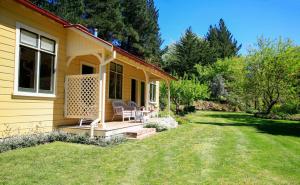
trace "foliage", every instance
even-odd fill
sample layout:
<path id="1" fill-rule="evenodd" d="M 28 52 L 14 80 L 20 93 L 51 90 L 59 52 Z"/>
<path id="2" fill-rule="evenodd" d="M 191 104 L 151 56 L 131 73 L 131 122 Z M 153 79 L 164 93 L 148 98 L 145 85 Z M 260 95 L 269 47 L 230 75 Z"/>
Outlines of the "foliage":
<path id="1" fill-rule="evenodd" d="M 247 93 L 247 98 L 253 100 L 262 108 L 261 113 L 269 114 L 274 105 L 278 103 L 287 101 L 289 99 L 294 99 L 299 102 L 299 95 L 296 90 L 300 88 L 297 84 L 297 74 L 300 69 L 300 47 L 294 47 L 290 40 L 284 40 L 280 38 L 277 40 L 271 41 L 270 39 L 260 38 L 257 44 L 257 48 L 252 49 L 247 59 L 247 65 L 246 76 L 247 80 L 245 86 Z"/>
<path id="2" fill-rule="evenodd" d="M 219 25 L 217 26 L 210 26 L 206 38 L 209 42 L 214 50 L 217 57 L 223 59 L 229 57 L 237 56 L 239 51 L 241 47 L 233 37 L 231 33 L 228 29 L 223 19 L 219 19 Z"/>
<path id="3" fill-rule="evenodd" d="M 42 8 L 43 8 L 73 23 L 78 23 L 83 24 L 84 20 L 82 19 L 85 12 L 85 5 L 86 1 L 84 0 L 31 0 L 31 2 Z"/>
<path id="4" fill-rule="evenodd" d="M 21 148 L 36 146 L 37 145 L 49 143 L 57 141 L 85 144 L 92 145 L 102 146 L 106 146 L 114 144 L 117 144 L 125 141 L 124 137 L 119 136 L 111 138 L 112 139 L 103 139 L 98 137 L 92 138 L 86 135 L 76 135 L 68 134 L 61 132 L 51 132 L 49 133 L 43 133 L 28 135 L 19 136 L 15 136 L 3 139 L 0 143 L 0 153 L 3 152 L 10 150 Z"/>
<path id="5" fill-rule="evenodd" d="M 189 105 L 191 106 L 185 106 L 183 110 L 183 112 L 189 113 L 196 112 L 196 110 L 195 106 Z"/>
<path id="6" fill-rule="evenodd" d="M 184 125 L 190 123 L 190 122 L 187 118 L 178 116 L 176 117 L 175 118 L 179 125 Z"/>
<path id="7" fill-rule="evenodd" d="M 125 28 L 125 25 L 123 21 L 121 4 L 119 0 L 104 0 L 100 1 L 92 0 L 84 0 L 84 11 L 82 20 L 83 22 L 87 27 L 92 29 L 97 28 L 98 32 L 98 37 L 99 37 L 110 42 L 116 42 L 124 39 L 123 33 Z"/>
<path id="8" fill-rule="evenodd" d="M 124 20 L 125 27 L 124 34 L 125 38 L 121 42 L 121 47 L 126 50 L 134 54 L 143 58 L 146 58 L 153 63 L 157 63 L 160 62 L 160 50 L 161 40 L 159 31 L 158 18 L 158 11 L 154 4 L 154 0 L 135 0 L 137 1 L 124 0 L 122 2 L 123 12 L 122 12 Z"/>
<path id="9" fill-rule="evenodd" d="M 191 27 L 189 27 L 179 41 L 174 44 L 169 45 L 167 48 L 167 52 L 163 55 L 162 60 L 163 58 L 162 64 L 163 68 L 168 72 L 175 73 L 181 77 L 182 77 L 186 74 L 189 74 L 189 77 L 196 73 L 194 66 L 197 64 L 206 65 L 216 62 L 216 58 L 213 50 L 212 50 L 208 41 L 204 39 L 199 37 L 198 35 L 193 32 Z"/>
<path id="10" fill-rule="evenodd" d="M 73 23 L 79 23 L 88 27 L 92 32 L 94 28 L 97 28 L 99 37 L 112 43 L 142 58 L 151 63 L 156 64 L 160 63 L 161 59 L 161 52 L 160 47 L 162 43 L 158 22 L 159 12 L 155 5 L 153 0 L 137 0 L 133 1 L 127 0 L 62 0 L 32 0 L 30 1 L 42 8 L 46 9 L 55 14 Z"/>
<path id="11" fill-rule="evenodd" d="M 148 128 L 155 128 L 157 132 L 160 132 L 168 130 L 169 129 L 165 126 L 161 124 L 155 123 L 148 123 L 143 127 Z"/>
<path id="12" fill-rule="evenodd" d="M 188 80 L 187 78 L 181 78 L 177 81 L 171 81 L 169 87 L 170 85 L 170 97 L 173 104 L 175 104 L 176 108 L 175 107 L 176 114 L 179 114 L 180 110 L 180 105 L 189 106 L 196 100 L 205 99 L 209 97 L 208 86 L 204 84 L 201 84 L 195 79 Z M 160 92 L 161 99 L 163 99 L 167 98 L 167 94 L 168 88 L 166 83 L 162 83 L 160 87 L 161 87 Z"/>

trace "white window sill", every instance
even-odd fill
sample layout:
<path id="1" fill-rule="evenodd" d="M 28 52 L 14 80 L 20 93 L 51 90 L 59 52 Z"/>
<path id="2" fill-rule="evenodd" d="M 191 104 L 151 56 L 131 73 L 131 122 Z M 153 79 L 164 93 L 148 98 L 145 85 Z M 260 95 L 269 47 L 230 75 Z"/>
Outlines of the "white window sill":
<path id="1" fill-rule="evenodd" d="M 157 104 L 157 102 L 155 101 L 149 101 L 150 104 Z"/>
<path id="2" fill-rule="evenodd" d="M 13 95 L 16 96 L 30 97 L 43 98 L 56 98 L 56 95 L 54 94 L 36 93 L 26 92 L 14 92 Z"/>

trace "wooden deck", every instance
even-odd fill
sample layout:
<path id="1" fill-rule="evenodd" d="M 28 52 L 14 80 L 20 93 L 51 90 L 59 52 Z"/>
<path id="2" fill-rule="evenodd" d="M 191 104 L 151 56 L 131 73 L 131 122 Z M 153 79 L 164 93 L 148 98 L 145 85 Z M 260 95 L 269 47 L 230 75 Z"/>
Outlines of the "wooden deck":
<path id="1" fill-rule="evenodd" d="M 106 128 L 102 128 L 102 127 L 100 124 L 99 127 L 94 127 L 94 136 L 101 137 L 109 137 L 127 132 L 134 131 L 143 128 L 143 123 L 131 121 L 125 121 L 123 122 L 107 122 L 106 124 Z M 79 126 L 78 123 L 77 125 L 73 125 L 63 126 L 59 127 L 59 131 L 60 130 L 67 133 L 78 134 L 86 134 L 90 135 L 91 127 L 88 125 Z"/>

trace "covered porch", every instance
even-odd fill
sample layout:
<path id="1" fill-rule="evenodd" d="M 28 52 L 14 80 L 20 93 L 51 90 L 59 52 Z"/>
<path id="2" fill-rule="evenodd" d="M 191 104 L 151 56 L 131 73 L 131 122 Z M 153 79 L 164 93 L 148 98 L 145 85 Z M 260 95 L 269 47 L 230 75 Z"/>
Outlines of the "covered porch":
<path id="1" fill-rule="evenodd" d="M 140 107 L 144 107 L 144 110 L 152 110 L 159 111 L 159 81 L 166 81 L 168 85 L 172 78 L 164 73 L 154 66 L 150 65 L 139 59 L 118 48 L 112 47 L 107 47 L 106 45 L 95 43 L 92 45 L 88 43 L 82 44 L 76 36 L 76 32 L 68 34 L 70 44 L 67 51 L 68 55 L 67 67 L 68 69 L 65 79 L 65 91 L 64 114 L 65 118 L 69 120 L 73 120 L 69 126 L 63 125 L 59 127 L 65 130 L 80 130 L 88 133 L 92 136 L 97 135 L 102 132 L 113 133 L 117 132 L 112 130 L 123 131 L 125 126 L 126 128 L 135 127 L 142 127 L 143 123 L 129 122 L 121 122 L 122 118 L 118 118 L 112 120 L 114 114 L 112 102 L 116 100 L 122 100 L 125 104 L 132 100 Z M 79 121 L 83 119 L 91 120 L 91 124 L 79 126 Z M 170 102 L 167 107 L 170 109 Z"/>

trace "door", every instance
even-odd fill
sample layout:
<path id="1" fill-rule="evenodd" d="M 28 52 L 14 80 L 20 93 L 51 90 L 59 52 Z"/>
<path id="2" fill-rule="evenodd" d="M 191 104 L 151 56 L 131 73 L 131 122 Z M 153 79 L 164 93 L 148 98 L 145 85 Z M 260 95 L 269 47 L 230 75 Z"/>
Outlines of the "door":
<path id="1" fill-rule="evenodd" d="M 140 91 L 141 89 L 140 96 L 140 100 L 141 106 L 145 106 L 145 82 L 141 82 L 141 84 Z"/>
<path id="2" fill-rule="evenodd" d="M 136 89 L 137 84 L 136 86 L 136 80 L 135 79 L 131 79 L 131 101 L 136 102 L 134 103 L 138 103 L 136 101 L 136 93 L 137 95 L 136 91 L 137 87 Z"/>
<path id="3" fill-rule="evenodd" d="M 88 108 L 85 110 L 87 115 L 91 114 L 91 110 L 95 110 L 93 109 L 98 105 L 96 105 L 93 103 L 95 99 L 95 96 L 97 99 L 96 91 L 94 91 L 92 87 L 88 84 L 92 84 L 91 79 L 91 77 L 85 76 L 85 77 L 81 82 L 81 97 L 82 103 Z M 92 65 L 82 64 L 81 65 L 81 74 L 83 75 L 94 74 L 95 70 L 95 69 Z"/>
<path id="4" fill-rule="evenodd" d="M 82 64 L 81 69 L 81 74 L 93 74 L 94 72 L 95 71 L 93 66 L 89 66 L 89 65 Z"/>

